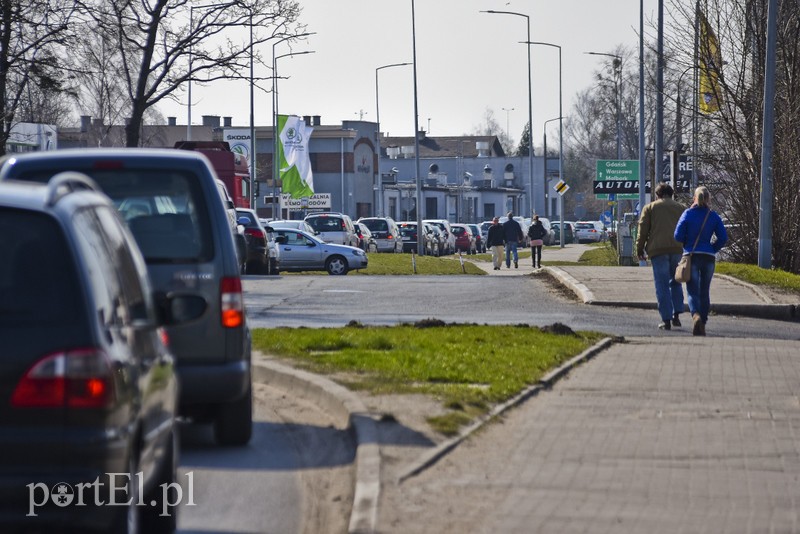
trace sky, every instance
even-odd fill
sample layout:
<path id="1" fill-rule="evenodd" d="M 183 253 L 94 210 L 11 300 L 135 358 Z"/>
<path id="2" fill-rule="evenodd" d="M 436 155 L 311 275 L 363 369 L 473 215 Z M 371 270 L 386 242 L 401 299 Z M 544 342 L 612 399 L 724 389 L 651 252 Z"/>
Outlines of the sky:
<path id="1" fill-rule="evenodd" d="M 412 30 L 412 2 L 399 0 L 299 0 L 302 9 L 301 20 L 314 35 L 296 45 L 278 44 L 277 55 L 308 50 L 312 53 L 278 59 L 279 113 L 321 116 L 323 125 L 337 125 L 346 120 L 380 121 L 381 131 L 392 136 L 412 136 L 414 129 L 414 69 L 411 65 L 381 69 L 377 75 L 379 102 L 376 106 L 376 69 L 387 64 L 412 62 L 414 35 L 416 41 L 418 126 L 432 136 L 455 136 L 473 133 L 484 121 L 487 108 L 493 111 L 497 123 L 518 143 L 528 118 L 528 63 L 526 18 L 520 16 L 480 13 L 487 10 L 520 12 L 530 17 L 530 41 L 548 42 L 561 47 L 561 101 L 564 117 L 570 114 L 575 94 L 595 84 L 594 73 L 609 65 L 613 58 L 588 54 L 584 52 L 616 53 L 623 45 L 634 62 L 638 57 L 639 0 L 414 0 L 416 28 Z M 548 46 L 531 46 L 533 141 L 540 145 L 545 121 L 559 117 L 559 49 Z M 193 84 L 192 123 L 200 124 L 202 115 L 232 116 L 234 126 L 248 126 L 250 113 L 249 85 L 246 81 L 220 82 L 204 87 Z M 256 90 L 254 112 L 256 125 L 270 125 L 272 110 L 271 95 Z M 187 124 L 186 96 L 180 104 L 160 102 L 159 108 L 165 116 L 176 116 L 179 124 Z M 655 18 L 658 0 L 644 0 L 646 34 L 652 34 L 646 22 Z M 548 136 L 557 137 L 558 120 L 547 122 Z M 260 53 L 269 59 L 273 47 L 265 43 Z M 256 76 L 269 76 L 269 72 L 256 72 Z"/>

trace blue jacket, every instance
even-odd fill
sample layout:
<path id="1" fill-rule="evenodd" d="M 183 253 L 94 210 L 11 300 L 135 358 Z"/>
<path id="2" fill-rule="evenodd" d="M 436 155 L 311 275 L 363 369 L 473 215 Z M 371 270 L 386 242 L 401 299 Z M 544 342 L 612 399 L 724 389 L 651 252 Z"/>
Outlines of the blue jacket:
<path id="1" fill-rule="evenodd" d="M 690 253 L 707 213 L 709 214 L 698 241 L 694 252 L 715 255 L 727 243 L 728 237 L 721 217 L 714 211 L 707 207 L 690 207 L 684 211 L 679 220 L 674 233 L 674 238 L 683 244 L 684 255 Z M 712 236 L 715 236 L 715 240 L 712 244 Z"/>
<path id="2" fill-rule="evenodd" d="M 520 224 L 516 220 L 512 219 L 508 219 L 507 221 L 502 224 L 504 229 L 505 239 L 506 243 L 513 242 L 518 242 L 523 241 L 524 238 Z"/>

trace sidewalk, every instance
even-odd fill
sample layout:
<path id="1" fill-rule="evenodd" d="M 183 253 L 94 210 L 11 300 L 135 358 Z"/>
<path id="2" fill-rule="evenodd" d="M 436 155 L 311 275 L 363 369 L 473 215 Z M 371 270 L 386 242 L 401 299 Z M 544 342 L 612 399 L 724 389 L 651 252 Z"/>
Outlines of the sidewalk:
<path id="1" fill-rule="evenodd" d="M 575 293 L 583 303 L 593 305 L 653 309 L 657 309 L 651 266 L 638 267 L 547 266 L 547 262 L 576 262 L 589 247 L 585 245 L 571 244 L 559 249 L 544 249 L 542 257 L 545 271 L 553 275 L 556 280 Z M 785 320 L 800 320 L 800 298 L 761 288 L 725 275 L 715 274 L 711 285 L 712 313 Z M 494 271 L 490 262 L 474 262 L 482 269 L 492 276 L 512 276 L 527 275 L 534 272 L 531 258 L 520 259 L 519 269 L 502 267 L 499 271 Z"/>

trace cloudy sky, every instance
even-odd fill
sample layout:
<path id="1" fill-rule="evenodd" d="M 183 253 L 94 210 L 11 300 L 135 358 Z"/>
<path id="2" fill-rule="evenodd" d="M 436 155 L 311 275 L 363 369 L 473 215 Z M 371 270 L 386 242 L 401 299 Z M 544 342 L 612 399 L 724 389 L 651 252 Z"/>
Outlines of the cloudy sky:
<path id="1" fill-rule="evenodd" d="M 639 0 L 415 0 L 416 32 L 412 32 L 411 0 L 301 0 L 302 21 L 313 34 L 306 43 L 293 46 L 292 51 L 313 50 L 312 54 L 281 58 L 278 62 L 280 114 L 321 115 L 323 124 L 339 124 L 344 120 L 376 120 L 376 68 L 383 65 L 413 61 L 412 35 L 416 34 L 419 127 L 434 136 L 470 134 L 483 120 L 487 107 L 517 143 L 528 117 L 527 48 L 522 42 L 528 37 L 525 17 L 480 13 L 484 10 L 512 11 L 530 15 L 531 40 L 561 45 L 564 115 L 569 114 L 575 93 L 594 84 L 593 74 L 613 59 L 584 52 L 614 53 L 620 45 L 629 49 L 634 60 L 638 57 Z M 414 99 L 413 66 L 380 69 L 378 87 L 381 130 L 391 135 L 411 135 L 414 127 Z M 558 49 L 547 46 L 531 47 L 534 141 L 542 138 L 543 121 L 559 117 Z M 245 82 L 220 82 L 208 87 L 193 86 L 192 122 L 199 125 L 202 115 L 232 116 L 234 125 L 249 124 L 249 85 Z M 271 124 L 271 95 L 256 91 L 254 110 L 256 125 Z M 178 125 L 187 123 L 186 102 L 159 106 L 164 115 L 178 117 Z M 651 34 L 646 20 L 656 18 L 657 0 L 644 0 L 646 32 Z M 548 135 L 556 135 L 557 121 L 548 123 Z M 287 45 L 277 45 L 278 55 L 291 51 Z M 264 45 L 263 56 L 270 57 L 272 46 Z"/>

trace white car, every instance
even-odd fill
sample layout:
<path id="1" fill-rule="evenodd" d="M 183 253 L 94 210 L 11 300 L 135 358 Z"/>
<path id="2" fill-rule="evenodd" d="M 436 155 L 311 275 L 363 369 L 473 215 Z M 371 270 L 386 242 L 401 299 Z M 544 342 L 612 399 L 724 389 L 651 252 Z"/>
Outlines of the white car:
<path id="1" fill-rule="evenodd" d="M 455 253 L 456 247 L 456 241 L 455 236 L 452 232 L 449 221 L 445 219 L 426 219 L 422 222 L 435 225 L 443 231 L 446 239 L 446 249 L 445 254 L 451 254 Z"/>
<path id="2" fill-rule="evenodd" d="M 578 243 L 587 242 L 603 242 L 607 237 L 607 233 L 601 221 L 579 221 L 574 223 L 575 233 L 575 238 Z"/>

